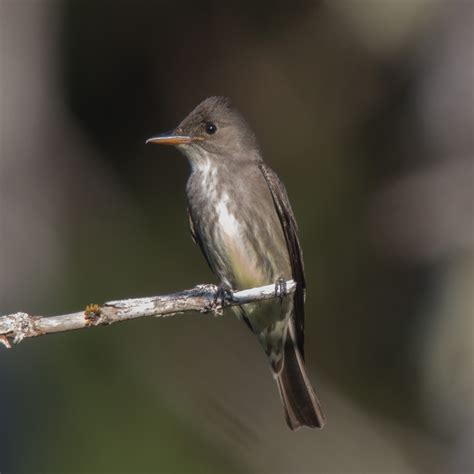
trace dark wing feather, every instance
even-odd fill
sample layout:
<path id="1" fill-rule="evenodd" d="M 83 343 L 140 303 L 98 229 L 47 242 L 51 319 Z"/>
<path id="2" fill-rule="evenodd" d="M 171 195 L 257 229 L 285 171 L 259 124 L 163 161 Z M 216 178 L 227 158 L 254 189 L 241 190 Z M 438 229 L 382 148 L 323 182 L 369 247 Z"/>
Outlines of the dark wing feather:
<path id="1" fill-rule="evenodd" d="M 284 232 L 292 269 L 292 276 L 297 285 L 294 297 L 294 308 L 295 318 L 296 340 L 297 346 L 301 355 L 304 360 L 304 310 L 305 290 L 306 286 L 304 272 L 303 256 L 297 233 L 298 229 L 296 221 L 284 186 L 274 171 L 261 161 L 259 167 L 267 183 Z"/>
<path id="2" fill-rule="evenodd" d="M 193 220 L 192 215 L 189 208 L 187 209 L 190 231 L 191 235 L 194 242 L 196 244 L 199 246 L 201 251 L 205 258 L 207 263 L 211 270 L 212 271 L 213 271 L 208 257 L 205 250 L 203 243 L 199 234 L 196 230 Z"/>

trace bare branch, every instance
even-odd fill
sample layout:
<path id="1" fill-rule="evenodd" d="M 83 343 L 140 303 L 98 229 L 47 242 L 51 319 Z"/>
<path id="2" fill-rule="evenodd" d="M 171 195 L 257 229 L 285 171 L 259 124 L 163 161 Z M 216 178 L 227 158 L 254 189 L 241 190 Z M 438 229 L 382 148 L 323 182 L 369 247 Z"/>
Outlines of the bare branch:
<path id="1" fill-rule="evenodd" d="M 166 317 L 192 311 L 207 313 L 221 314 L 224 307 L 233 306 L 256 302 L 277 297 L 275 285 L 269 285 L 241 291 L 232 292 L 232 297 L 226 298 L 222 301 L 216 301 L 219 297 L 218 287 L 212 284 L 205 284 L 173 294 L 159 296 L 112 301 L 101 304 L 89 304 L 84 311 L 69 314 L 48 317 L 31 315 L 23 312 L 0 316 L 0 343 L 10 348 L 10 341 L 16 344 L 27 338 L 48 334 L 110 324 L 148 316 Z M 292 293 L 296 287 L 296 283 L 290 279 L 286 284 L 287 292 Z"/>

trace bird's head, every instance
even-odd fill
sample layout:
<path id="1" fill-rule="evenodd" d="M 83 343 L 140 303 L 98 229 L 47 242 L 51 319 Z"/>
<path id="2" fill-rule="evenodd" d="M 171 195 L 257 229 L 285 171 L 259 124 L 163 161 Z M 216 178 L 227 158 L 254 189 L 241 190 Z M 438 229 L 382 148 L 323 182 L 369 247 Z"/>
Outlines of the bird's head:
<path id="1" fill-rule="evenodd" d="M 214 96 L 206 99 L 202 102 L 172 131 L 158 135 L 147 140 L 146 143 L 170 145 L 174 145 L 187 156 L 192 165 L 198 165 L 204 161 L 222 162 L 226 160 L 241 160 L 258 159 L 258 148 L 254 134 L 242 116 L 231 104 L 227 97 Z"/>

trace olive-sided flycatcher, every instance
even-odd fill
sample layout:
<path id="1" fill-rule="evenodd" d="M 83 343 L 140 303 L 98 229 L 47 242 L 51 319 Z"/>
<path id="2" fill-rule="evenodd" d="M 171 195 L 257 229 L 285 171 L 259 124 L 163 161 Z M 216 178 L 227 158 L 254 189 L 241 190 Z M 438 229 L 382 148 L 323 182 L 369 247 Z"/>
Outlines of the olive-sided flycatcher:
<path id="1" fill-rule="evenodd" d="M 244 320 L 257 337 L 268 357 L 284 405 L 287 423 L 292 430 L 302 426 L 323 428 L 324 419 L 319 402 L 312 388 L 304 367 L 304 314 L 305 282 L 302 252 L 297 233 L 297 225 L 284 186 L 275 173 L 263 162 L 254 134 L 240 113 L 223 97 L 209 97 L 201 103 L 171 132 L 151 138 L 146 143 L 174 145 L 188 158 L 192 171 L 187 184 L 188 213 L 192 236 L 201 249 L 210 267 L 220 280 L 221 288 L 244 289 L 282 282 L 293 278 L 297 285 L 294 294 L 283 297 L 233 308 L 239 318 Z"/>

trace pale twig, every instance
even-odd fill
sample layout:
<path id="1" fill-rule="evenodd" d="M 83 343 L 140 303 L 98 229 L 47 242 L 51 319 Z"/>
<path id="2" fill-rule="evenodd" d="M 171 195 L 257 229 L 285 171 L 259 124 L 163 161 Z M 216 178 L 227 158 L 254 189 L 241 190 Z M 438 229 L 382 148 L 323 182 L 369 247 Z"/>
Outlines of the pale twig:
<path id="1" fill-rule="evenodd" d="M 193 311 L 203 313 L 212 312 L 216 314 L 221 314 L 222 308 L 256 302 L 278 296 L 274 285 L 268 285 L 241 291 L 232 292 L 232 298 L 226 298 L 221 301 L 216 300 L 219 296 L 218 287 L 211 284 L 197 286 L 191 289 L 168 295 L 131 299 L 112 301 L 101 304 L 90 304 L 82 311 L 74 313 L 49 317 L 33 315 L 21 312 L 0 316 L 0 343 L 10 348 L 10 341 L 17 344 L 26 338 L 53 333 L 73 330 L 109 324 L 149 316 L 166 317 L 181 313 Z M 296 284 L 293 280 L 288 280 L 286 284 L 287 293 L 291 293 L 295 290 Z"/>

